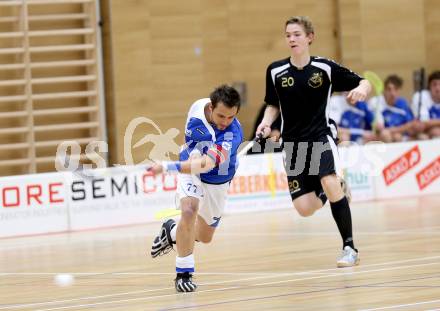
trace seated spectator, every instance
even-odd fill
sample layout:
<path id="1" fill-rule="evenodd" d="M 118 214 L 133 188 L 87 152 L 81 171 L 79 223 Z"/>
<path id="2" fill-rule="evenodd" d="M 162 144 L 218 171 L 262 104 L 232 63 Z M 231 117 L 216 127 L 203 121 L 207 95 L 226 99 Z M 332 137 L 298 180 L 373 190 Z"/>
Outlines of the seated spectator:
<path id="1" fill-rule="evenodd" d="M 373 97 L 369 102 L 370 106 L 376 111 L 380 111 L 376 115 L 377 120 L 375 120 L 377 133 L 380 140 L 387 142 L 398 142 L 408 140 L 414 133 L 413 115 L 406 100 L 399 94 L 403 84 L 403 79 L 396 75 L 389 75 L 384 82 L 384 92 L 382 96 Z"/>
<path id="2" fill-rule="evenodd" d="M 433 71 L 428 78 L 428 90 L 422 90 L 421 94 L 421 107 L 419 110 L 420 98 L 420 92 L 415 93 L 413 97 L 412 104 L 413 113 L 420 120 L 417 124 L 417 129 L 425 136 L 421 138 L 440 138 L 440 71 Z"/>
<path id="3" fill-rule="evenodd" d="M 248 152 L 247 154 L 255 154 L 269 152 L 280 152 L 281 150 L 280 146 L 279 139 L 281 135 L 281 113 L 276 120 L 275 120 L 271 126 L 271 132 L 269 136 L 261 141 L 259 144 L 255 144 Z M 254 139 L 254 134 L 256 131 L 258 126 L 261 122 L 264 116 L 264 113 L 266 108 L 266 104 L 263 104 L 255 121 L 253 131 L 251 132 L 253 136 L 249 138 L 250 140 Z"/>
<path id="4" fill-rule="evenodd" d="M 341 95 L 333 95 L 330 100 L 330 118 L 334 120 L 338 125 L 338 136 L 341 141 L 349 141 L 356 142 L 361 144 L 373 140 L 374 136 L 372 130 L 373 114 L 369 109 L 366 102 L 357 102 L 353 105 L 346 101 L 346 93 Z"/>

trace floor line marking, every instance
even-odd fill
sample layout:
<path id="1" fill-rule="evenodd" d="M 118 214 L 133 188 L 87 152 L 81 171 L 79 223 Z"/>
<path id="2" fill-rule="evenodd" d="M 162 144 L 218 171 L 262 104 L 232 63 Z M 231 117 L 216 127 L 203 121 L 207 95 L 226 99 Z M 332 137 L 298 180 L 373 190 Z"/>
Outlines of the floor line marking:
<path id="1" fill-rule="evenodd" d="M 435 262 L 431 263 L 419 264 L 411 265 L 360 271 L 354 271 L 338 274 L 323 275 L 303 278 L 261 283 L 252 285 L 247 285 L 247 287 L 251 287 L 268 285 L 307 280 L 326 278 L 342 275 L 352 275 L 375 272 L 382 271 L 387 271 L 417 267 L 431 265 L 438 265 L 440 262 Z M 8 305 L 0 307 L 0 310 L 5 309 L 12 309 L 53 304 L 57 304 L 79 300 L 95 299 L 142 293 L 173 289 L 175 287 L 166 287 L 168 288 L 120 293 L 100 296 L 88 297 L 82 297 L 66 300 L 54 301 L 26 304 L 12 305 Z M 146 297 L 140 297 L 125 299 L 77 305 L 56 307 L 47 309 L 40 309 L 35 311 L 46 311 L 88 307 L 112 303 L 121 303 L 133 301 L 146 300 L 174 296 L 179 294 L 174 293 L 170 294 Z M 199 286 L 207 286 L 242 281 L 271 278 L 271 276 L 261 276 L 261 277 L 223 281 L 208 283 L 200 283 Z M 234 286 L 232 287 L 227 287 L 197 291 L 191 294 L 199 294 L 214 291 L 233 289 L 242 288 L 239 286 Z M 329 269 L 327 270 L 335 270 L 339 268 Z"/>

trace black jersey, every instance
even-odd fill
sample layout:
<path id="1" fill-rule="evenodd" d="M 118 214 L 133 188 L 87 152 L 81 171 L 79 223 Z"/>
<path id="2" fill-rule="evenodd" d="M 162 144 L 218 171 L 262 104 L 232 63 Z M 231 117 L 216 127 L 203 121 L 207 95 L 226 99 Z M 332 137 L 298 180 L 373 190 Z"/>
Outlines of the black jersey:
<path id="1" fill-rule="evenodd" d="M 297 68 L 291 63 L 289 58 L 274 62 L 268 67 L 266 74 L 266 89 L 265 102 L 280 109 L 282 120 L 282 135 L 283 141 L 313 141 L 317 140 L 324 135 L 330 135 L 336 139 L 336 128 L 329 120 L 329 110 L 328 105 L 331 93 L 334 91 L 348 91 L 358 86 L 362 78 L 355 73 L 330 60 L 324 58 L 312 56 L 309 63 L 304 68 Z"/>

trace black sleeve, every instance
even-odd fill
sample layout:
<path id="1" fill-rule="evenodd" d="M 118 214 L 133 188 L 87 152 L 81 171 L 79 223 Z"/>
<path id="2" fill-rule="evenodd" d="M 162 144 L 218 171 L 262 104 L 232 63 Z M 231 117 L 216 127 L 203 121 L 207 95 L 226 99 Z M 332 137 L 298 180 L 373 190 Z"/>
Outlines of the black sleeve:
<path id="1" fill-rule="evenodd" d="M 329 61 L 332 69 L 332 91 L 337 92 L 349 91 L 353 89 L 359 85 L 359 83 L 363 78 L 357 74 L 350 70 L 336 63 L 337 62 Z"/>
<path id="2" fill-rule="evenodd" d="M 266 71 L 266 92 L 264 100 L 266 104 L 279 108 L 279 100 L 271 74 L 271 66 L 269 66 Z"/>

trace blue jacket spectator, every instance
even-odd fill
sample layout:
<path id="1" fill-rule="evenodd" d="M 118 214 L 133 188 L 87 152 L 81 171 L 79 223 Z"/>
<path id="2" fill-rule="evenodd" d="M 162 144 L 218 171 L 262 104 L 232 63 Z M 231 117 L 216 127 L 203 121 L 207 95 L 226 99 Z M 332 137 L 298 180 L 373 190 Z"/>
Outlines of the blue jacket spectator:
<path id="1" fill-rule="evenodd" d="M 341 119 L 339 124 L 340 128 L 348 129 L 350 135 L 349 140 L 354 142 L 363 143 L 363 138 L 366 131 L 372 131 L 372 124 L 374 117 L 372 111 L 370 111 L 366 102 L 358 102 L 354 105 L 348 105 L 346 109 L 342 114 Z"/>
<path id="2" fill-rule="evenodd" d="M 400 97 L 395 100 L 394 104 L 387 104 L 382 112 L 384 120 L 384 124 L 385 128 L 401 126 L 413 120 L 414 118 L 411 110 L 405 98 Z"/>
<path id="3" fill-rule="evenodd" d="M 398 142 L 406 140 L 413 137 L 413 121 L 414 117 L 406 99 L 400 96 L 400 91 L 403 85 L 403 79 L 396 75 L 389 75 L 384 82 L 384 91 L 383 96 L 379 96 L 370 100 L 370 102 L 376 111 L 381 112 L 377 115 L 378 119 L 376 121 L 379 139 L 385 142 Z"/>
<path id="4" fill-rule="evenodd" d="M 440 137 L 440 71 L 433 71 L 428 78 L 428 90 L 422 90 L 422 92 L 417 92 L 413 97 L 412 106 L 414 114 L 419 121 L 415 123 L 418 125 L 419 138 L 436 138 Z M 422 107 L 419 109 L 420 102 Z M 419 98 L 421 93 L 421 99 Z"/>
<path id="5" fill-rule="evenodd" d="M 373 140 L 372 125 L 374 118 L 373 112 L 369 108 L 367 102 L 358 102 L 353 105 L 346 100 L 346 93 L 339 95 L 332 95 L 329 107 L 329 117 L 338 124 L 338 136 L 341 141 L 350 141 L 358 143 L 364 143 Z"/>

